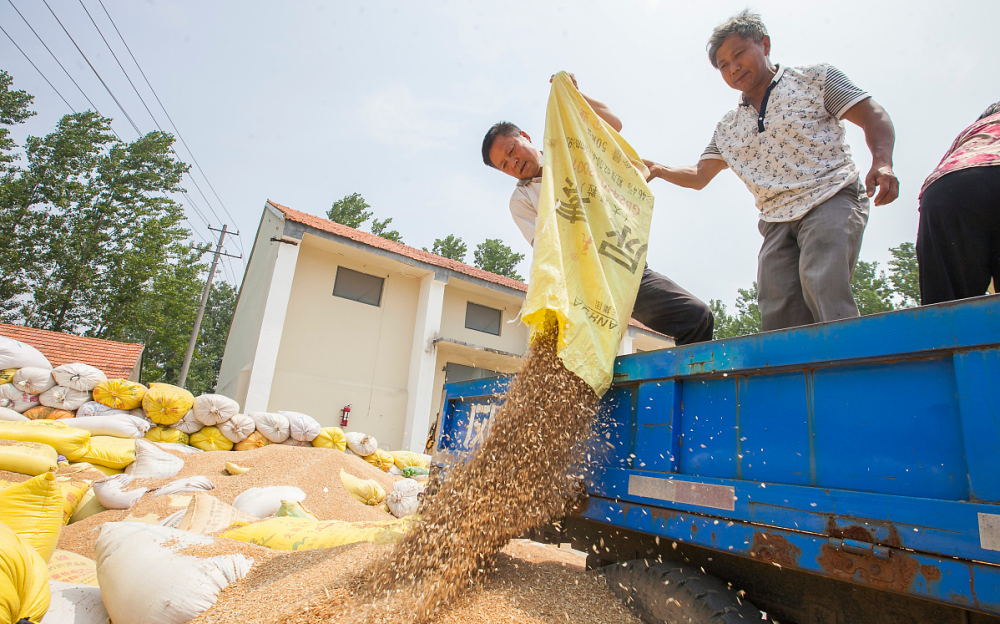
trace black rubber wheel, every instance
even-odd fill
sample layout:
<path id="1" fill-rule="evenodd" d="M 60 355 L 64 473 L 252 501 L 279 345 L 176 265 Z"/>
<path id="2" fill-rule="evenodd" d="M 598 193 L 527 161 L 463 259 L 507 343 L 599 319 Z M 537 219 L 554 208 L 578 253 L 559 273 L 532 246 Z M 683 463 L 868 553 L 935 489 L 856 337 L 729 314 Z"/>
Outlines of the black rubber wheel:
<path id="1" fill-rule="evenodd" d="M 660 563 L 644 560 L 635 560 L 616 564 L 602 569 L 609 588 L 646 624 L 740 624 L 767 622 L 762 612 L 718 579 L 695 568 L 671 562 Z"/>

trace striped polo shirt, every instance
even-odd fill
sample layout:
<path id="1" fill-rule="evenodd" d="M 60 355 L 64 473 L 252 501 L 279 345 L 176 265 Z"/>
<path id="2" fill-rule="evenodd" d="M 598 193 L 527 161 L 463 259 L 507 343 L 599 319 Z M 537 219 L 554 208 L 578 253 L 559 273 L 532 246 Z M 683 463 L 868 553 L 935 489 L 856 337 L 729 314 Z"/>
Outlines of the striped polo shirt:
<path id="1" fill-rule="evenodd" d="M 760 113 L 742 98 L 737 108 L 727 113 L 718 124 L 712 139 L 700 159 L 722 159 L 745 184 L 754 196 L 761 220 L 776 222 L 794 221 L 859 178 L 859 170 L 852 160 L 842 116 L 853 105 L 871 96 L 857 87 L 839 70 L 827 63 L 802 67 L 786 67 L 779 65 Z"/>

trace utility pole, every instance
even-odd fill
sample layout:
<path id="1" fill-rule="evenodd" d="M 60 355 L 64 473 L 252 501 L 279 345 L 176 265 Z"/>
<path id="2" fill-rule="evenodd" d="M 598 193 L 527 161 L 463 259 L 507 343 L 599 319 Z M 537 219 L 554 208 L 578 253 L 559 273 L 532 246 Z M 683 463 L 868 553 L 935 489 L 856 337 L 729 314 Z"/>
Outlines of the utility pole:
<path id="1" fill-rule="evenodd" d="M 219 242 L 215 250 L 213 260 L 202 295 L 201 302 L 197 312 L 195 321 L 179 377 L 177 386 L 184 388 L 189 369 L 204 313 L 211 290 L 211 287 L 219 260 L 220 255 L 240 259 L 243 255 L 235 256 L 222 252 L 222 247 L 227 231 L 227 225 L 223 225 L 222 229 L 218 230 L 209 226 L 209 230 L 220 232 Z"/>

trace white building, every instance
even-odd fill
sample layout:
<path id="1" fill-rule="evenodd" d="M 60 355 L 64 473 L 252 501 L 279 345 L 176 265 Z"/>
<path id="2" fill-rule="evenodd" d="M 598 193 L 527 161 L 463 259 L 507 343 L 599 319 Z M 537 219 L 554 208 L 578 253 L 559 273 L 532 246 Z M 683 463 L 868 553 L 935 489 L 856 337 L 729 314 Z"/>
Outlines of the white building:
<path id="1" fill-rule="evenodd" d="M 340 425 L 343 406 L 352 406 L 347 431 L 362 431 L 376 437 L 382 446 L 422 451 L 439 409 L 444 383 L 516 371 L 527 348 L 528 328 L 516 319 L 528 288 L 526 284 L 267 201 L 264 208 L 227 341 L 216 390 L 239 401 L 246 411 L 294 410 L 311 415 L 324 426 Z M 622 345 L 622 354 L 673 346 L 672 341 L 632 321 Z"/>

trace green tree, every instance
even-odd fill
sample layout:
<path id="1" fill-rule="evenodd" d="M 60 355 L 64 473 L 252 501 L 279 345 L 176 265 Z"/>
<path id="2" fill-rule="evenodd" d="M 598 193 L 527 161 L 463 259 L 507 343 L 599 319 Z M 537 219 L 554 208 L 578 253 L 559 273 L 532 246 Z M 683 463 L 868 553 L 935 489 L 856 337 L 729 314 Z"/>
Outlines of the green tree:
<path id="1" fill-rule="evenodd" d="M 888 249 L 893 258 L 888 262 L 889 270 L 889 281 L 893 292 L 899 299 L 898 307 L 907 308 L 919 305 L 920 299 L 918 266 L 914 242 L 903 242 L 897 247 Z"/>
<path id="2" fill-rule="evenodd" d="M 326 213 L 329 220 L 357 229 L 366 221 L 373 216 L 373 212 L 369 210 L 370 206 L 359 193 L 353 193 L 333 203 L 331 209 Z"/>
<path id="3" fill-rule="evenodd" d="M 12 173 L 12 163 L 16 161 L 18 157 L 14 151 L 16 144 L 10 136 L 10 130 L 7 126 L 24 123 L 27 119 L 36 114 L 29 108 L 33 99 L 31 95 L 22 90 L 10 90 L 14 79 L 5 71 L 0 68 L 0 177 Z"/>
<path id="4" fill-rule="evenodd" d="M 758 333 L 762 330 L 760 312 L 758 304 L 758 290 L 756 280 L 749 289 L 738 289 L 738 297 L 736 303 L 736 314 L 732 316 L 728 314 L 726 307 L 720 300 L 711 300 L 710 305 L 714 318 L 714 339 L 728 338 Z"/>
<path id="5" fill-rule="evenodd" d="M 198 340 L 186 382 L 186 388 L 196 395 L 211 392 L 215 390 L 227 339 L 237 300 L 237 291 L 233 286 L 225 282 L 214 282 L 203 318 Z"/>
<path id="6" fill-rule="evenodd" d="M 516 272 L 516 265 L 524 259 L 524 254 L 514 252 L 511 248 L 503 244 L 501 239 L 489 239 L 478 245 L 474 253 L 475 266 L 484 270 L 511 278 L 523 282 L 523 278 Z"/>
<path id="7" fill-rule="evenodd" d="M 884 271 L 878 270 L 878 262 L 869 262 L 858 260 L 851 283 L 851 288 L 861 316 L 889 311 L 893 310 L 892 292 Z"/>
<path id="8" fill-rule="evenodd" d="M 371 233 L 382 238 L 400 243 L 403 243 L 402 236 L 398 231 L 386 229 L 393 220 L 391 217 L 383 220 L 373 219 L 371 226 Z"/>
<path id="9" fill-rule="evenodd" d="M 460 262 L 464 262 L 467 254 L 467 246 L 460 238 L 453 235 L 449 235 L 443 239 L 435 239 L 432 248 L 432 253 Z"/>

